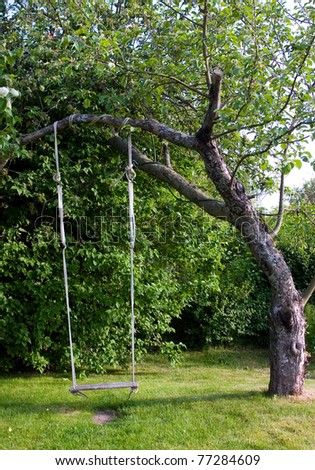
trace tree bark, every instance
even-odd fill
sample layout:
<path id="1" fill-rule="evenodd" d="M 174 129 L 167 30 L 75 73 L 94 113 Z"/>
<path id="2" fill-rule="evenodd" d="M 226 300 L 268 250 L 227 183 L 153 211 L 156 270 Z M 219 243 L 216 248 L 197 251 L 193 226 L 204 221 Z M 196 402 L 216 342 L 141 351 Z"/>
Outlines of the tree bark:
<path id="1" fill-rule="evenodd" d="M 271 237 L 264 229 L 258 221 L 252 221 L 248 218 L 241 218 L 241 229 L 256 260 L 265 273 L 269 281 L 273 295 L 270 316 L 270 379 L 268 391 L 270 395 L 280 395 L 285 396 L 302 394 L 305 378 L 307 362 L 307 356 L 305 344 L 305 333 L 306 325 L 302 295 L 296 290 L 291 272 L 282 255 L 276 248 Z M 253 222 L 256 226 L 256 235 L 250 226 Z"/>
<path id="2" fill-rule="evenodd" d="M 272 304 L 270 324 L 270 372 L 269 393 L 272 395 L 301 395 L 303 391 L 307 361 L 307 354 L 305 348 L 305 330 L 306 324 L 304 314 L 303 302 L 300 294 L 292 285 L 290 289 L 285 291 L 281 290 L 275 293 Z"/>

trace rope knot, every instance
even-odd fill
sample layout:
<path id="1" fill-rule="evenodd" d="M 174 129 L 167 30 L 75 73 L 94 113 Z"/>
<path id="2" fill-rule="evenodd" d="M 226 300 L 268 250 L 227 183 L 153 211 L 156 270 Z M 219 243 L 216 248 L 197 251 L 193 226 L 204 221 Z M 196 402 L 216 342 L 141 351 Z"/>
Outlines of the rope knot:
<path id="1" fill-rule="evenodd" d="M 133 182 L 136 176 L 136 173 L 133 167 L 133 165 L 129 165 L 125 167 L 125 172 L 126 176 L 129 181 Z"/>
<path id="2" fill-rule="evenodd" d="M 59 170 L 57 173 L 53 175 L 53 179 L 56 183 L 60 184 L 61 182 L 61 176 Z"/>

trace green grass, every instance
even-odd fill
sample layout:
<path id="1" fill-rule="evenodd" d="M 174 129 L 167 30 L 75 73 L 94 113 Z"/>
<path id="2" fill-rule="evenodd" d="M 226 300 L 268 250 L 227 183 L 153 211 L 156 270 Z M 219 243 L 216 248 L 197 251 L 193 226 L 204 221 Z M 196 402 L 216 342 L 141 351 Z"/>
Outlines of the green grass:
<path id="1" fill-rule="evenodd" d="M 72 396 L 68 391 L 70 381 L 68 376 L 52 375 L 22 375 L 0 378 L 0 449 L 215 449 L 315 449 L 315 400 L 300 400 L 268 397 L 265 393 L 268 382 L 268 360 L 265 351 L 233 350 L 218 349 L 200 353 L 185 353 L 182 365 L 174 370 L 162 357 L 150 356 L 137 367 L 137 379 L 140 383 L 139 392 L 128 401 L 128 390 L 111 390 L 88 392 L 88 399 Z M 92 419 L 97 411 L 114 410 L 118 416 L 114 422 L 103 425 L 93 423 Z M 305 386 L 315 393 L 315 375 L 313 367 L 310 372 Z M 124 380 L 124 373 L 113 371 L 106 376 L 106 381 Z M 92 376 L 82 382 L 100 382 L 100 377 Z"/>

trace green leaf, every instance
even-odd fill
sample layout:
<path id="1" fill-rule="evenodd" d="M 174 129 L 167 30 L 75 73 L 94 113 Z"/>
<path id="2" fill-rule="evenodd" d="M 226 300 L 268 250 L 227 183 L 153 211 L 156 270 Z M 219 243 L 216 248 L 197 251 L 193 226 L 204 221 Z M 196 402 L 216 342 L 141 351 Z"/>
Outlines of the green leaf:
<path id="1" fill-rule="evenodd" d="M 282 167 L 282 171 L 284 175 L 285 175 L 289 174 L 294 167 L 294 163 L 292 162 L 290 162 L 288 163 Z"/>

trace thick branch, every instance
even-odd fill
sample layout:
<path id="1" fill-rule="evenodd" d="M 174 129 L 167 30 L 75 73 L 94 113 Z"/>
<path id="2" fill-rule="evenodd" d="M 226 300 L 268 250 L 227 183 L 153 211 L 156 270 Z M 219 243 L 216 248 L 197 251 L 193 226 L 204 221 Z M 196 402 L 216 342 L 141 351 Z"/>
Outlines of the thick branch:
<path id="1" fill-rule="evenodd" d="M 172 143 L 190 149 L 196 149 L 198 146 L 198 140 L 194 137 L 175 130 L 159 123 L 158 121 L 152 119 L 142 120 L 127 118 L 120 118 L 110 115 L 76 114 L 64 118 L 58 121 L 58 132 L 70 128 L 73 124 L 80 125 L 102 125 L 119 129 L 124 126 L 128 126 L 141 129 L 155 135 Z M 54 132 L 53 123 L 51 125 L 29 134 L 21 136 L 21 145 L 26 145 Z"/>
<path id="2" fill-rule="evenodd" d="M 203 124 L 199 131 L 197 132 L 196 137 L 205 144 L 211 140 L 211 135 L 213 126 L 218 117 L 218 111 L 221 105 L 221 91 L 223 74 L 221 69 L 217 68 L 212 72 L 212 80 L 209 97 L 209 105 L 207 113 Z"/>
<path id="3" fill-rule="evenodd" d="M 133 146 L 133 151 L 132 153 L 133 159 L 138 165 L 139 169 L 161 181 L 165 182 L 175 189 L 186 198 L 201 208 L 210 215 L 216 218 L 227 220 L 229 220 L 229 211 L 224 202 L 212 199 L 205 193 L 172 169 L 164 165 L 149 159 Z M 109 144 L 118 151 L 126 155 L 128 151 L 127 142 L 119 136 L 117 135 L 109 139 Z"/>
<path id="4" fill-rule="evenodd" d="M 311 297 L 315 289 L 315 276 L 314 276 L 304 293 L 303 292 L 302 299 L 303 305 L 305 306 Z"/>
<path id="5" fill-rule="evenodd" d="M 282 171 L 281 176 L 280 186 L 279 197 L 279 207 L 277 216 L 278 216 L 276 224 L 270 235 L 273 238 L 277 237 L 276 236 L 279 232 L 281 228 L 283 222 L 284 212 L 284 175 Z"/>
<path id="6" fill-rule="evenodd" d="M 212 199 L 206 194 L 172 169 L 157 162 L 151 160 L 142 154 L 140 151 L 133 147 L 133 158 L 137 163 L 141 170 L 168 184 L 189 200 L 201 208 L 210 215 L 217 218 L 229 220 L 229 211 L 224 202 L 219 201 Z M 58 121 L 58 131 L 66 130 L 73 124 L 96 124 L 110 126 L 118 129 L 126 125 L 142 129 L 160 137 L 168 141 L 186 148 L 195 149 L 199 147 L 199 143 L 197 139 L 163 125 L 154 120 L 141 120 L 117 118 L 109 115 L 73 115 Z M 54 132 L 53 124 L 32 133 L 21 137 L 21 144 L 26 145 Z M 127 155 L 128 151 L 127 142 L 117 135 L 108 140 L 110 145 L 119 151 Z"/>

